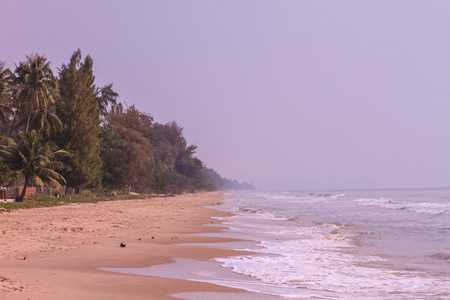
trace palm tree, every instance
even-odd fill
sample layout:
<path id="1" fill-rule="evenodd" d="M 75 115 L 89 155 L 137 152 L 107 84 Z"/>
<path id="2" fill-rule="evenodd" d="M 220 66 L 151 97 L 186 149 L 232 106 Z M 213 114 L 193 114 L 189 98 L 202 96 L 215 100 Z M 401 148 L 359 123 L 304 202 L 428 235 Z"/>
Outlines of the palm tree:
<path id="1" fill-rule="evenodd" d="M 50 107 L 54 106 L 53 94 L 57 91 L 57 81 L 50 67 L 50 62 L 47 62 L 46 56 L 42 56 L 32 53 L 25 62 L 20 62 L 19 66 L 16 66 L 15 75 L 15 85 L 16 83 L 15 99 L 17 108 L 23 116 L 27 115 L 27 122 L 25 132 L 29 132 L 32 116 L 37 110 L 41 110 L 41 117 L 46 118 Z M 43 130 L 42 126 L 35 129 L 39 131 Z M 39 124 L 42 122 L 36 122 Z"/>
<path id="2" fill-rule="evenodd" d="M 0 161 L 0 185 L 3 186 L 9 183 L 13 178 L 10 173 L 9 167 L 4 163 Z"/>
<path id="3" fill-rule="evenodd" d="M 12 139 L 4 137 L 7 141 L 7 145 L 1 145 L 0 150 L 4 163 L 9 167 L 13 177 L 22 177 L 24 180 L 24 186 L 22 192 L 16 201 L 22 202 L 26 193 L 27 186 L 31 183 L 40 186 L 51 186 L 63 190 L 60 181 L 65 183 L 65 179 L 54 169 L 59 169 L 63 167 L 61 159 L 69 155 L 68 151 L 62 150 L 56 150 L 56 146 L 49 141 L 42 145 L 40 135 L 33 130 L 29 132 L 20 132 L 21 140 L 17 145 Z"/>
<path id="4" fill-rule="evenodd" d="M 12 112 L 11 107 L 11 100 L 10 87 L 9 82 L 11 78 L 11 72 L 9 68 L 5 68 L 5 62 L 0 61 L 0 122 L 6 123 L 11 115 Z"/>
<path id="5" fill-rule="evenodd" d="M 117 105 L 117 103 L 118 93 L 113 90 L 113 83 L 112 85 L 111 83 L 106 85 L 100 89 L 97 88 L 96 95 L 97 93 L 96 99 L 100 113 L 104 116 L 106 115 L 108 111 L 108 107 L 113 107 Z"/>
<path id="6" fill-rule="evenodd" d="M 30 121 L 30 128 L 39 128 L 44 138 L 49 138 L 58 131 L 62 130 L 63 126 L 62 122 L 56 114 L 54 107 L 45 113 L 42 109 L 37 109 L 34 113 Z"/>

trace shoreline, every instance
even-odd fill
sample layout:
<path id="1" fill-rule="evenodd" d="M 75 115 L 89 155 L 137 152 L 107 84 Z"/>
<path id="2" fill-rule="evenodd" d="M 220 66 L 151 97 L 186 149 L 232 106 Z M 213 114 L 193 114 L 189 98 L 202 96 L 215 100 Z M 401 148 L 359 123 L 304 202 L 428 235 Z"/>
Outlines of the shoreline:
<path id="1" fill-rule="evenodd" d="M 202 226 L 206 224 L 218 224 L 222 222 L 211 217 L 229 216 L 229 213 L 204 207 L 218 205 L 223 197 L 221 192 L 206 192 L 193 195 L 188 194 L 165 198 L 153 198 L 145 200 L 123 200 L 32 209 L 0 213 L 2 228 L 0 233 L 1 257 L 2 263 L 0 269 L 0 298 L 5 299 L 98 299 L 175 299 L 168 294 L 191 292 L 250 293 L 246 291 L 209 283 L 179 279 L 134 275 L 103 271 L 97 268 L 130 268 L 145 267 L 173 262 L 175 257 L 208 261 L 213 258 L 247 254 L 250 252 L 196 246 L 192 244 L 240 241 L 236 239 L 191 235 L 195 233 L 219 232 L 227 226 Z M 120 247 L 121 242 L 127 246 Z M 181 243 L 190 245 L 177 245 Z"/>

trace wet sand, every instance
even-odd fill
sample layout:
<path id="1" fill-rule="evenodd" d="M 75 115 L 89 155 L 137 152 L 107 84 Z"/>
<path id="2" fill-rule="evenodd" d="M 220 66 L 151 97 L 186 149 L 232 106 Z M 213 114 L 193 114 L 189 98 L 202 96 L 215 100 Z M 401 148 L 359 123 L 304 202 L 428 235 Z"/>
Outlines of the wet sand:
<path id="1" fill-rule="evenodd" d="M 245 291 L 197 281 L 125 274 L 102 271 L 97 268 L 136 268 L 172 262 L 172 258 L 181 258 L 202 260 L 244 254 L 238 251 L 189 245 L 177 245 L 177 243 L 210 243 L 234 241 L 226 238 L 196 236 L 192 233 L 219 232 L 222 226 L 202 226 L 206 224 L 221 224 L 214 217 L 226 216 L 228 214 L 202 206 L 220 205 L 222 194 L 217 192 L 184 195 L 165 198 L 153 198 L 145 200 L 124 200 L 86 204 L 73 204 L 65 206 L 12 211 L 0 213 L 1 230 L 0 235 L 0 299 L 175 299 L 167 295 L 182 292 L 210 292 L 245 293 Z"/>

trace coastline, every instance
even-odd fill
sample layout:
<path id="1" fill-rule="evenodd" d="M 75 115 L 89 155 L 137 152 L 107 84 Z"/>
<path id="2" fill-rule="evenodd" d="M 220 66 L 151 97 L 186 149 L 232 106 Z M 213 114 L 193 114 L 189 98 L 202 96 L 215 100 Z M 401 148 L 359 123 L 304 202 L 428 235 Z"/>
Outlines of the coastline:
<path id="1" fill-rule="evenodd" d="M 0 298 L 5 299 L 102 299 L 175 299 L 167 295 L 184 292 L 209 292 L 248 293 L 246 291 L 203 282 L 109 272 L 98 270 L 98 268 L 130 268 L 145 267 L 172 262 L 174 258 L 208 260 L 213 258 L 247 254 L 247 252 L 207 247 L 197 247 L 192 243 L 210 243 L 235 241 L 234 239 L 191 235 L 195 233 L 221 232 L 221 226 L 202 226 L 206 224 L 221 224 L 218 220 L 211 218 L 230 215 L 228 213 L 204 207 L 218 205 L 222 197 L 222 192 L 207 192 L 209 193 L 189 194 L 166 198 L 162 197 L 143 200 L 124 200 L 31 209 L 0 213 L 2 228 L 0 235 L 1 254 L 0 279 Z M 120 247 L 121 242 L 127 246 Z M 190 245 L 177 245 L 181 243 Z"/>

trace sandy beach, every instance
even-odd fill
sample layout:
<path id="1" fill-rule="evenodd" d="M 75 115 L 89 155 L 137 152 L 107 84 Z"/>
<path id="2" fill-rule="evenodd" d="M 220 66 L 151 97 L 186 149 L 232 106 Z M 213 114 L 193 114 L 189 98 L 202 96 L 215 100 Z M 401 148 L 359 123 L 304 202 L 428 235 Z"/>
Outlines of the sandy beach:
<path id="1" fill-rule="evenodd" d="M 176 243 L 209 243 L 229 241 L 229 239 L 197 236 L 189 234 L 195 233 L 220 231 L 220 226 L 203 226 L 203 224 L 220 223 L 211 216 L 224 216 L 225 213 L 203 207 L 207 205 L 220 205 L 222 194 L 217 192 L 184 195 L 166 198 L 162 197 L 143 200 L 124 200 L 31 209 L 0 213 L 1 226 L 0 237 L 0 299 L 173 299 L 169 294 L 181 292 L 200 291 L 227 292 L 245 292 L 239 290 L 202 282 L 115 273 L 97 270 L 100 268 L 142 267 L 171 262 L 173 258 L 183 258 L 205 260 L 217 257 L 243 254 L 238 251 L 194 246 L 176 245 Z M 121 247 L 121 242 L 127 246 Z"/>

